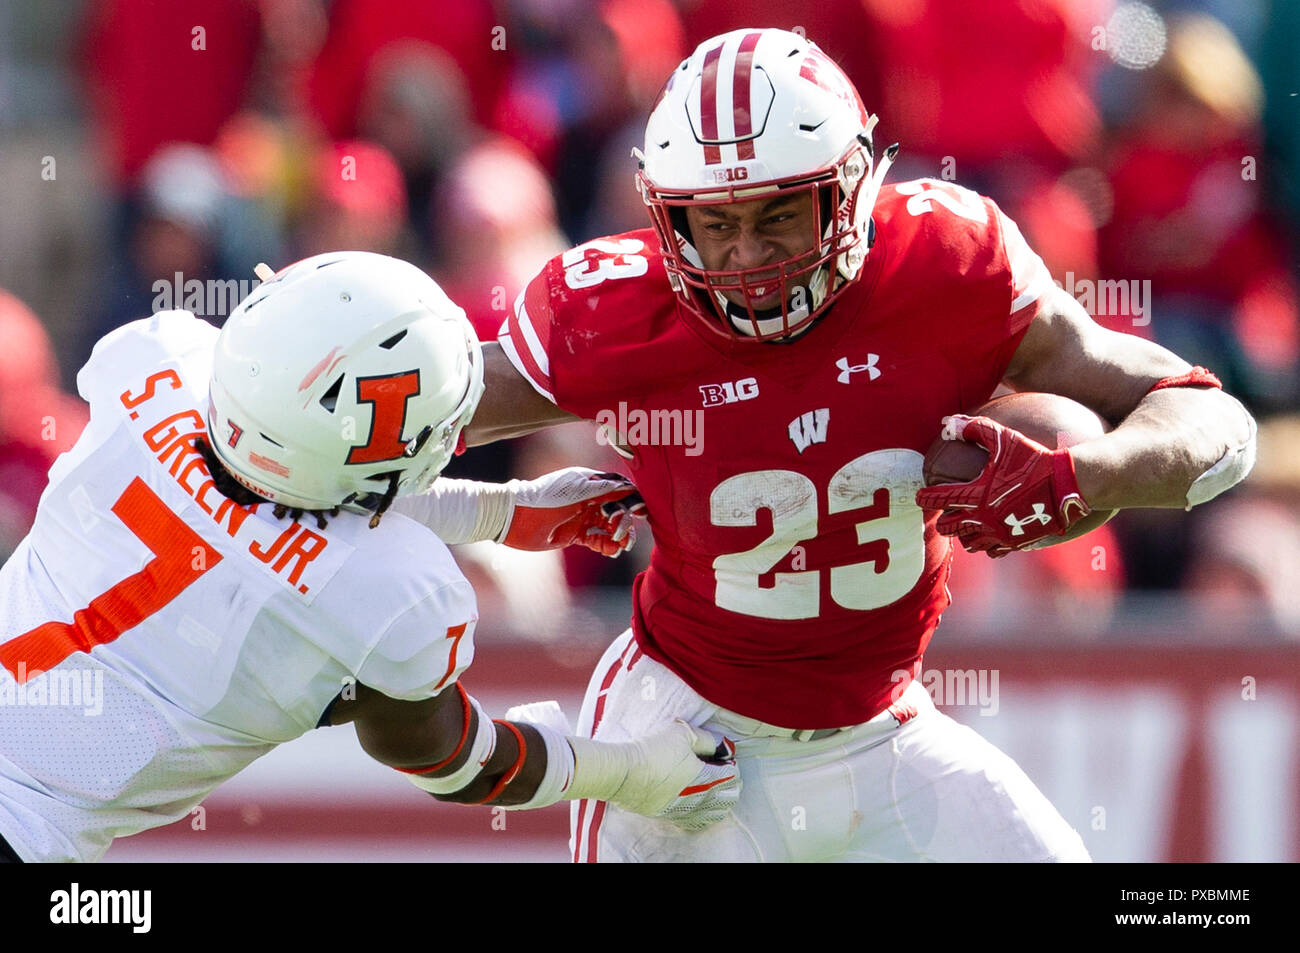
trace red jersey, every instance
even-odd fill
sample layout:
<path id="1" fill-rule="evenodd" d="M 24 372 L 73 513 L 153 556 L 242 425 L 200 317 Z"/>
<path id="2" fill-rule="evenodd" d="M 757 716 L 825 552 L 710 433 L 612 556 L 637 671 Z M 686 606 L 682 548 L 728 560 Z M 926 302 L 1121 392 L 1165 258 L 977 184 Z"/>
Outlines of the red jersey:
<path id="1" fill-rule="evenodd" d="M 858 279 L 812 329 L 788 343 L 729 341 L 684 308 L 671 290 L 652 231 L 636 231 L 587 243 L 550 261 L 522 293 L 498 338 L 517 370 L 558 406 L 611 428 L 635 451 L 630 472 L 646 502 L 655 541 L 650 566 L 635 582 L 633 628 L 642 650 L 672 669 L 710 701 L 750 717 L 796 729 L 842 727 L 865 721 L 889 705 L 920 671 L 922 655 L 948 601 L 949 542 L 915 503 L 925 453 L 946 414 L 970 410 L 990 398 L 1052 279 L 1043 264 L 992 201 L 945 182 L 921 180 L 884 188 L 874 212 L 878 235 Z"/>

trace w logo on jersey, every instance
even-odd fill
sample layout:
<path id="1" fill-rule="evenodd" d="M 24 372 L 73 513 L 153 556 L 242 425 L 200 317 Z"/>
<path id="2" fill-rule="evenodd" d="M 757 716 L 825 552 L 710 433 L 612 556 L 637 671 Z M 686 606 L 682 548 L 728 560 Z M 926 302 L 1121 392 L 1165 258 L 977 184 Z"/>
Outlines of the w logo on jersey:
<path id="1" fill-rule="evenodd" d="M 790 422 L 788 429 L 789 436 L 801 454 L 814 443 L 826 443 L 829 417 L 829 408 L 820 408 L 813 411 L 806 412 Z"/>

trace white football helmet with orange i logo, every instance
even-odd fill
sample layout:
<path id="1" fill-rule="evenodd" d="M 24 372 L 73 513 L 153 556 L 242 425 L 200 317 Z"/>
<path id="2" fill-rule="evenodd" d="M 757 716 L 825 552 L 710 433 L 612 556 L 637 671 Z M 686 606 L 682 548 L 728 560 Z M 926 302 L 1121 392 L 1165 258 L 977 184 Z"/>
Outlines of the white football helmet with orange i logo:
<path id="1" fill-rule="evenodd" d="M 672 74 L 649 118 L 637 182 L 660 240 L 671 285 L 688 308 L 728 337 L 750 340 L 788 339 L 809 328 L 858 275 L 870 245 L 870 216 L 880 185 L 898 147 L 892 146 L 875 166 L 871 134 L 878 118 L 868 114 L 856 90 L 840 68 L 805 37 L 784 30 L 738 30 L 706 41 Z M 810 191 L 818 245 L 807 253 L 755 268 L 730 271 L 706 270 L 691 239 L 685 216 L 686 206 L 715 206 L 769 196 L 777 192 Z M 773 280 L 781 282 L 781 308 L 756 310 L 751 301 L 767 296 Z M 723 290 L 743 290 L 746 305 L 729 304 Z"/>
<path id="2" fill-rule="evenodd" d="M 397 474 L 397 496 L 428 490 L 453 455 L 461 431 L 468 423 L 483 392 L 483 364 L 479 341 L 465 315 L 422 270 L 407 262 L 367 252 L 336 252 L 305 259 L 279 271 L 244 300 L 225 323 L 215 349 L 208 424 L 213 451 L 241 484 L 272 502 L 303 509 L 328 509 L 341 504 L 357 511 L 369 511 Z"/>

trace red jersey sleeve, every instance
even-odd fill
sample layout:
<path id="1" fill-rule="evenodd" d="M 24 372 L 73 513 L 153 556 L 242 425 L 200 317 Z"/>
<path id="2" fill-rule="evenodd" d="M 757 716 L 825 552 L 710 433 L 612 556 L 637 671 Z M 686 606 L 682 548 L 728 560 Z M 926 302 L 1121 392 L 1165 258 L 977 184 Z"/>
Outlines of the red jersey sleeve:
<path id="1" fill-rule="evenodd" d="M 513 366 L 538 392 L 552 402 L 557 404 L 549 357 L 550 342 L 556 317 L 550 303 L 549 274 L 555 263 L 554 258 L 528 284 L 518 297 L 498 333 L 498 341 Z"/>
<path id="2" fill-rule="evenodd" d="M 1002 254 L 1011 283 L 1008 332 L 1017 335 L 1025 330 L 1056 286 L 1044 262 L 1029 246 L 1015 223 L 991 200 L 985 199 L 999 228 Z"/>
<path id="3" fill-rule="evenodd" d="M 981 197 L 989 216 L 989 227 L 985 237 L 991 251 L 985 281 L 995 284 L 1001 289 L 986 320 L 974 323 L 956 360 L 960 370 L 963 397 L 969 400 L 971 409 L 989 398 L 1002 380 L 1030 324 L 1055 290 L 1055 285 L 1044 262 L 1028 245 L 1016 224 L 990 199 Z"/>
<path id="4" fill-rule="evenodd" d="M 651 372 L 637 361 L 638 350 L 671 324 L 675 302 L 651 231 L 643 230 L 588 242 L 550 260 L 519 296 L 497 337 L 513 367 L 541 394 L 562 409 L 590 419 L 636 391 L 637 374 Z"/>
<path id="5" fill-rule="evenodd" d="M 992 200 L 949 182 L 928 179 L 898 184 L 895 191 L 907 201 L 895 214 L 908 240 L 902 254 L 912 260 L 908 270 L 914 283 L 924 282 L 923 298 L 931 303 L 936 324 L 931 328 L 957 375 L 964 410 L 982 404 L 999 384 L 1029 325 L 1056 288 L 1042 259 L 1031 250 L 1015 223 Z"/>

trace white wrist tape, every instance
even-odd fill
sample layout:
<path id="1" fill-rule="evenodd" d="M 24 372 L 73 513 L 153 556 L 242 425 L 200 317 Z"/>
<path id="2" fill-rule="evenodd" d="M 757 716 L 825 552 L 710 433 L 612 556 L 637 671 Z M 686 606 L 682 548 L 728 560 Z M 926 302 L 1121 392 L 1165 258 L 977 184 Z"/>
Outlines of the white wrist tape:
<path id="1" fill-rule="evenodd" d="M 626 743 L 597 742 L 591 739 L 569 737 L 568 742 L 572 749 L 574 761 L 573 778 L 565 794 L 568 799 L 592 798 L 607 801 L 616 797 L 626 781 L 637 755 L 633 745 Z"/>
<path id="2" fill-rule="evenodd" d="M 434 531 L 447 545 L 488 540 L 498 541 L 504 535 L 514 508 L 517 480 L 507 484 L 497 484 L 468 480 L 439 478 L 427 493 L 397 498 L 390 508 L 417 521 Z"/>
<path id="3" fill-rule="evenodd" d="M 405 774 L 409 781 L 416 786 L 435 795 L 453 794 L 467 787 L 482 771 L 495 750 L 496 742 L 496 725 L 471 695 L 469 700 L 472 708 L 477 714 L 477 726 L 468 758 L 461 767 L 449 775 L 434 777 L 415 774 Z"/>
<path id="4" fill-rule="evenodd" d="M 1238 483 L 1248 475 L 1255 463 L 1257 442 L 1257 428 L 1253 417 L 1247 416 L 1249 427 L 1249 436 L 1243 444 L 1229 448 L 1217 462 L 1194 481 L 1188 491 L 1186 501 L 1187 510 L 1211 499 Z"/>
<path id="5" fill-rule="evenodd" d="M 515 805 L 503 805 L 506 810 L 524 810 L 550 806 L 563 799 L 569 799 L 574 796 L 568 791 L 574 776 L 574 754 L 567 737 L 555 729 L 544 724 L 531 723 L 531 727 L 538 731 L 544 740 L 547 759 L 545 773 L 532 798 L 523 803 Z"/>

